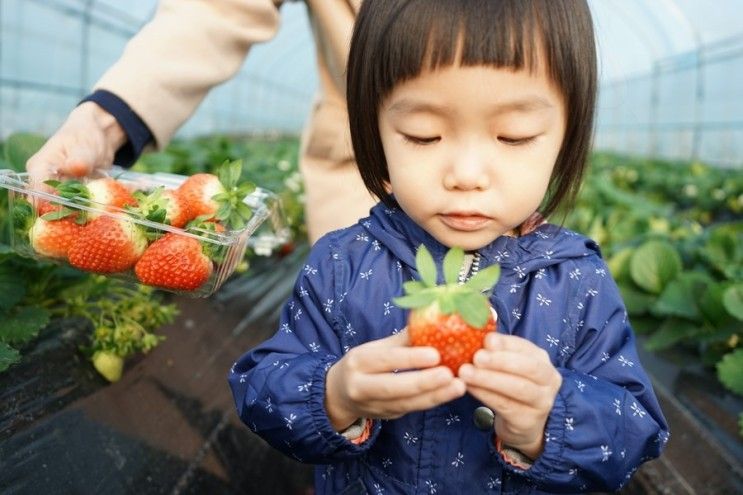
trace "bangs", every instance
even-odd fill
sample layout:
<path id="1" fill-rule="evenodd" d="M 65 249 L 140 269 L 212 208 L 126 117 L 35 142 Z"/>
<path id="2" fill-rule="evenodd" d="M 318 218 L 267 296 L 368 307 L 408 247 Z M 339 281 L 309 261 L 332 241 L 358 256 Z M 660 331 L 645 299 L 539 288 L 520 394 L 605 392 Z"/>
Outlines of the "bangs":
<path id="1" fill-rule="evenodd" d="M 463 66 L 491 66 L 497 68 L 525 69 L 534 72 L 538 64 L 537 54 L 546 53 L 540 45 L 544 39 L 549 39 L 549 27 L 541 24 L 534 2 L 521 0 L 509 1 L 475 0 L 456 1 L 446 0 L 411 0 L 406 2 L 398 2 L 398 12 L 389 16 L 390 21 L 379 41 L 374 58 L 378 61 L 373 79 L 375 92 L 382 97 L 386 96 L 396 84 L 414 78 L 423 72 L 457 64 Z M 550 59 L 543 60 L 550 74 Z"/>

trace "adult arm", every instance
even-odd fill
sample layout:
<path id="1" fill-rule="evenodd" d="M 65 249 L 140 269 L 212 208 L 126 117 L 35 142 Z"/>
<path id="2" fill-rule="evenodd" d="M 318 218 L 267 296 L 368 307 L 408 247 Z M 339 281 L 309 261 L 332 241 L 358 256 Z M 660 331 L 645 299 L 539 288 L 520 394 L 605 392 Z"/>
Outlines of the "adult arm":
<path id="1" fill-rule="evenodd" d="M 26 164 L 32 181 L 38 185 L 47 177 L 57 175 L 80 176 L 89 174 L 94 169 L 108 168 L 114 160 L 125 165 L 134 161 L 149 142 L 160 148 L 164 147 L 175 132 L 192 114 L 211 88 L 231 78 L 239 69 L 252 44 L 270 39 L 278 28 L 278 6 L 271 0 L 162 0 L 152 20 L 129 41 L 122 56 L 95 85 L 93 94 L 72 111 L 61 127 Z"/>

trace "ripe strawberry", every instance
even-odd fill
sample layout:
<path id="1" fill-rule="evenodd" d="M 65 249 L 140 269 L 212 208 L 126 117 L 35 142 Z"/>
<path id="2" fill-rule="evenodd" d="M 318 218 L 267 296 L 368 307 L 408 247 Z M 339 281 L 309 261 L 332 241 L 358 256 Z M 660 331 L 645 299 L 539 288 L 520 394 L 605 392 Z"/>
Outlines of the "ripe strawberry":
<path id="1" fill-rule="evenodd" d="M 254 185 L 248 182 L 239 183 L 242 167 L 242 160 L 223 163 L 218 171 L 217 175 L 202 173 L 191 176 L 177 189 L 178 193 L 189 206 L 190 210 L 190 220 L 198 217 L 215 218 L 225 223 L 231 228 L 238 229 L 243 227 L 252 214 L 251 210 L 244 202 L 245 197 L 255 189 Z"/>
<path id="2" fill-rule="evenodd" d="M 59 196 L 72 202 L 96 208 L 102 208 L 108 211 L 114 211 L 127 206 L 133 206 L 137 204 L 136 199 L 126 186 L 110 177 L 105 177 L 85 183 L 75 180 L 66 180 L 61 182 L 56 180 L 49 180 L 44 182 L 54 188 Z M 92 219 L 99 217 L 101 213 L 85 210 L 81 210 L 80 214 Z"/>
<path id="3" fill-rule="evenodd" d="M 191 209 L 187 201 L 183 199 L 179 193 L 175 190 L 167 190 L 163 192 L 163 196 L 167 201 L 165 208 L 166 210 L 166 221 L 171 225 L 175 227 L 183 227 L 193 216 L 191 213 Z"/>
<path id="4" fill-rule="evenodd" d="M 70 247 L 82 228 L 79 212 L 61 204 L 57 204 L 47 200 L 38 199 L 36 203 L 37 214 L 33 220 L 33 224 L 28 229 L 29 240 L 32 247 L 39 254 L 53 258 L 66 259 Z"/>
<path id="5" fill-rule="evenodd" d="M 147 193 L 140 191 L 135 191 L 134 196 L 137 201 L 137 207 L 127 207 L 127 210 L 131 213 L 142 217 L 154 222 L 165 223 L 175 227 L 183 227 L 190 219 L 190 208 L 188 204 L 180 195 L 176 190 L 167 190 L 160 186 Z"/>
<path id="6" fill-rule="evenodd" d="M 93 206 L 103 205 L 107 211 L 111 211 L 128 206 L 133 206 L 138 203 L 127 187 L 120 182 L 110 177 L 106 177 L 93 180 L 85 184 L 89 194 L 90 201 L 98 204 Z M 90 212 L 89 218 L 96 218 L 101 214 Z"/>
<path id="7" fill-rule="evenodd" d="M 472 361 L 475 352 L 484 345 L 484 339 L 487 333 L 496 329 L 494 314 L 486 296 L 481 292 L 491 289 L 496 283 L 500 273 L 500 267 L 496 264 L 480 271 L 464 284 L 458 284 L 458 276 L 464 260 L 464 252 L 459 248 L 453 248 L 446 255 L 443 262 L 445 285 L 436 285 L 437 273 L 435 262 L 425 246 L 421 245 L 416 256 L 416 265 L 422 281 L 410 281 L 403 284 L 407 295 L 393 299 L 398 306 L 411 309 L 407 326 L 412 346 L 432 346 L 438 349 L 441 356 L 441 364 L 448 366 L 456 376 L 461 365 Z"/>
<path id="8" fill-rule="evenodd" d="M 103 215 L 85 225 L 78 236 L 69 249 L 68 256 L 70 264 L 82 270 L 100 273 L 111 273 L 124 271 L 132 267 L 140 257 L 147 246 L 147 239 L 144 229 L 130 220 Z"/>
<path id="9" fill-rule="evenodd" d="M 53 258 L 66 259 L 71 245 L 76 239 L 83 227 L 77 223 L 73 218 L 68 216 L 57 220 L 46 220 L 42 217 L 37 217 L 28 233 L 30 242 L 33 249 L 39 254 Z"/>
<path id="10" fill-rule="evenodd" d="M 138 278 L 142 283 L 159 287 L 177 290 L 194 290 L 200 287 L 207 281 L 213 270 L 213 264 L 210 258 L 206 256 L 200 243 L 196 238 L 174 233 L 167 233 L 166 235 L 152 243 L 146 250 L 135 266 L 135 272 Z"/>

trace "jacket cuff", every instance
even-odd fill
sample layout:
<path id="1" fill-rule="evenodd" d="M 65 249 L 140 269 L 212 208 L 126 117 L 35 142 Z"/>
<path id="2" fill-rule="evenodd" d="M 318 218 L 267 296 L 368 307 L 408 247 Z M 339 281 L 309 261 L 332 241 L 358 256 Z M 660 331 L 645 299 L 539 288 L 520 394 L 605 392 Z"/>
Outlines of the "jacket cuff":
<path id="1" fill-rule="evenodd" d="M 119 166 L 130 167 L 139 157 L 147 144 L 153 141 L 153 134 L 140 117 L 123 100 L 113 93 L 100 89 L 82 99 L 80 103 L 91 101 L 97 104 L 116 119 L 129 139 L 115 152 L 114 163 Z"/>
<path id="2" fill-rule="evenodd" d="M 539 457 L 533 460 L 533 464 L 518 462 L 513 456 L 509 456 L 506 445 L 501 447 L 495 438 L 491 447 L 491 451 L 496 457 L 501 465 L 508 471 L 525 477 L 538 485 L 549 480 L 555 471 L 563 468 L 564 461 L 563 456 L 565 445 L 565 421 L 567 405 L 562 388 L 557 395 L 545 427 L 545 435 L 544 448 Z"/>
<path id="3" fill-rule="evenodd" d="M 326 376 L 329 369 L 338 359 L 333 356 L 329 356 L 319 362 L 313 375 L 311 390 L 308 401 L 308 406 L 313 425 L 315 430 L 325 446 L 322 450 L 326 451 L 333 458 L 340 459 L 357 456 L 367 451 L 373 444 L 380 430 L 380 426 L 378 421 L 367 420 L 360 439 L 349 440 L 332 427 L 324 405 L 326 392 Z"/>

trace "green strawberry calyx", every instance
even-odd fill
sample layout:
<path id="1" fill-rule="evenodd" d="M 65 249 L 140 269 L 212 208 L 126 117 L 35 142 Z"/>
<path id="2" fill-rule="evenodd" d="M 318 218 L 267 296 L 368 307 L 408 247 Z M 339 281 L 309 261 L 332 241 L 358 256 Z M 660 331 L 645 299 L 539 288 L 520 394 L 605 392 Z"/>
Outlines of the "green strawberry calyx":
<path id="1" fill-rule="evenodd" d="M 403 284 L 405 295 L 393 299 L 394 303 L 402 308 L 415 309 L 436 305 L 441 314 L 458 313 L 466 323 L 475 328 L 485 327 L 491 312 L 490 304 L 484 292 L 491 290 L 500 276 L 500 266 L 495 264 L 479 271 L 463 284 L 458 283 L 459 274 L 464 262 L 464 251 L 456 246 L 447 252 L 443 261 L 443 268 L 445 284 L 437 285 L 437 269 L 434 259 L 425 246 L 421 244 L 416 254 L 416 266 L 421 280 L 408 281 Z"/>
<path id="2" fill-rule="evenodd" d="M 90 200 L 90 194 L 86 186 L 80 181 L 73 179 L 62 181 L 51 179 L 44 181 L 44 183 L 55 189 L 60 197 L 75 204 L 88 205 Z M 87 216 L 85 211 L 71 208 L 63 204 L 59 209 L 45 214 L 40 217 L 44 220 L 49 221 L 59 220 L 70 216 L 75 215 L 75 222 L 79 224 L 85 224 L 87 220 Z"/>
<path id="3" fill-rule="evenodd" d="M 245 198 L 255 190 L 255 186 L 252 182 L 240 181 L 242 170 L 242 160 L 236 160 L 232 161 L 225 161 L 219 168 L 217 172 L 217 176 L 225 191 L 218 193 L 211 198 L 218 203 L 218 207 L 215 218 L 232 229 L 241 229 L 245 226 L 247 221 L 252 216 L 252 212 L 248 205 L 244 203 Z"/>

